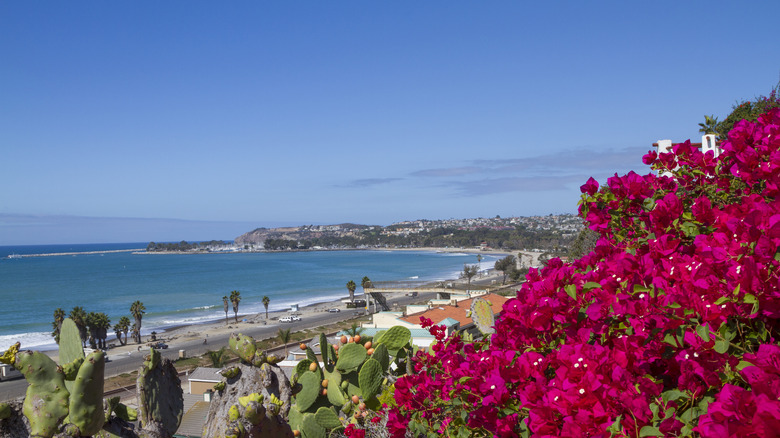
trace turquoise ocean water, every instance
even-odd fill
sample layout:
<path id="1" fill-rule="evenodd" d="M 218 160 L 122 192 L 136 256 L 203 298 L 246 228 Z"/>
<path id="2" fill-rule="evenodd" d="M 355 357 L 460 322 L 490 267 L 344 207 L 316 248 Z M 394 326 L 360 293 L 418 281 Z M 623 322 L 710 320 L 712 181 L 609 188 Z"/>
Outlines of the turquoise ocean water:
<path id="1" fill-rule="evenodd" d="M 62 245 L 0 247 L 0 352 L 17 340 L 25 347 L 55 348 L 50 333 L 54 310 L 59 307 L 68 312 L 75 306 L 82 306 L 86 311 L 105 312 L 115 324 L 121 316 L 131 317 L 129 310 L 132 301 L 141 300 L 146 308 L 143 324 L 143 334 L 185 323 L 195 323 L 224 318 L 222 298 L 233 290 L 241 291 L 239 315 L 263 312 L 262 296 L 270 297 L 269 311 L 288 309 L 291 304 L 305 305 L 347 296 L 346 283 L 351 279 L 359 285 L 363 275 L 375 281 L 421 280 L 443 280 L 457 277 L 464 263 L 475 264 L 477 260 L 474 254 L 415 251 L 338 251 L 271 253 L 207 254 L 133 254 L 129 252 L 38 257 L 7 258 L 12 254 L 32 254 L 99 251 L 145 248 L 146 242 L 116 244 Z M 499 256 L 483 256 L 482 268 L 491 268 Z M 355 294 L 363 293 L 359 286 Z"/>

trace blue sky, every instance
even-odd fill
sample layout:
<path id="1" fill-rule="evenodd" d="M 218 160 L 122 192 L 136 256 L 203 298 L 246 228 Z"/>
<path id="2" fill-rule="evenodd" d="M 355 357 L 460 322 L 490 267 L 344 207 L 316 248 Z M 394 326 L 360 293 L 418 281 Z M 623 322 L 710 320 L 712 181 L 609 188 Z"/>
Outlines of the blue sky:
<path id="1" fill-rule="evenodd" d="M 401 220 L 530 215 L 576 212 L 580 185 L 591 176 L 602 182 L 615 173 L 648 172 L 640 158 L 657 139 L 696 139 L 705 113 L 725 118 L 734 102 L 768 93 L 780 78 L 780 44 L 775 31 L 780 2 L 475 2 L 471 1 L 381 2 L 214 2 L 198 1 L 66 2 L 0 2 L 0 212 L 0 245 L 16 244 L 231 239 L 256 227 L 350 222 L 385 225 Z"/>

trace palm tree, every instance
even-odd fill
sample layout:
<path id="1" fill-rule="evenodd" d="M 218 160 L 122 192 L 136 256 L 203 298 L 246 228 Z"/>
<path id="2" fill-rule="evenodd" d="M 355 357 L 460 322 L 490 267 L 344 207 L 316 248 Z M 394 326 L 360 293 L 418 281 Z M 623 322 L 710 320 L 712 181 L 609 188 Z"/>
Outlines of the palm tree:
<path id="1" fill-rule="evenodd" d="M 223 300 L 224 310 L 226 317 L 226 324 L 228 324 L 228 308 L 229 310 L 228 303 L 228 298 L 227 296 L 223 296 Z"/>
<path id="2" fill-rule="evenodd" d="M 239 308 L 239 304 L 241 299 L 240 295 L 240 291 L 235 290 L 230 292 L 230 300 L 233 306 L 235 321 L 237 324 L 237 313 Z"/>
<path id="3" fill-rule="evenodd" d="M 76 306 L 71 310 L 69 314 L 69 318 L 73 320 L 77 327 L 79 331 L 80 337 L 82 342 L 82 346 L 86 346 L 87 334 L 87 314 L 82 307 Z"/>
<path id="4" fill-rule="evenodd" d="M 54 312 L 54 320 L 52 323 L 53 330 L 51 334 L 54 338 L 56 343 L 59 344 L 61 327 L 65 317 L 65 313 L 63 309 L 57 308 Z"/>
<path id="5" fill-rule="evenodd" d="M 468 265 L 464 264 L 464 268 L 463 271 L 460 276 L 462 278 L 466 278 L 468 281 L 468 285 L 470 288 L 470 282 L 473 277 L 477 274 L 479 269 L 478 265 Z"/>
<path id="6" fill-rule="evenodd" d="M 131 314 L 135 320 L 135 324 L 133 326 L 133 336 L 136 343 L 141 343 L 141 332 L 142 318 L 145 311 L 145 307 L 142 302 L 137 300 L 131 305 L 130 310 Z"/>
<path id="7" fill-rule="evenodd" d="M 98 348 L 97 344 L 98 336 L 97 331 L 98 321 L 98 317 L 96 312 L 89 312 L 86 318 L 87 328 L 89 333 L 89 337 L 88 341 L 90 346 L 90 348 L 94 349 Z"/>
<path id="8" fill-rule="evenodd" d="M 263 296 L 262 301 L 262 302 L 265 308 L 265 315 L 266 321 L 268 318 L 268 306 L 269 308 L 270 299 L 268 296 Z"/>
<path id="9" fill-rule="evenodd" d="M 713 116 L 709 116 L 705 115 L 705 122 L 697 124 L 700 126 L 699 132 L 706 134 L 717 134 L 717 130 L 719 123 L 718 118 Z"/>
<path id="10" fill-rule="evenodd" d="M 113 328 L 119 341 L 121 345 L 127 345 L 127 334 L 130 328 L 130 319 L 126 316 L 122 316 L 117 324 Z M 122 334 L 124 334 L 124 342 L 122 339 Z"/>
<path id="11" fill-rule="evenodd" d="M 104 313 L 101 312 L 97 314 L 96 323 L 97 331 L 96 331 L 99 342 L 98 346 L 102 349 L 106 349 L 106 340 L 108 336 L 108 329 L 111 328 L 111 323 L 109 317 Z"/>
<path id="12" fill-rule="evenodd" d="M 216 351 L 212 351 L 210 350 L 206 352 L 214 368 L 221 368 L 225 365 L 226 359 L 226 347 L 223 347 Z"/>
<path id="13" fill-rule="evenodd" d="M 366 276 L 364 276 L 361 282 L 362 289 L 374 287 L 373 286 L 371 280 Z"/>
<path id="14" fill-rule="evenodd" d="M 345 331 L 349 336 L 353 337 L 358 335 L 364 331 L 364 329 L 353 322 L 350 328 L 345 330 Z"/>
<path id="15" fill-rule="evenodd" d="M 285 351 L 284 356 L 286 360 L 287 357 L 287 344 L 289 343 L 291 335 L 290 333 L 290 329 L 281 329 L 281 327 L 278 331 L 278 335 L 281 341 L 284 345 L 285 347 Z"/>
<path id="16" fill-rule="evenodd" d="M 350 302 L 354 302 L 354 293 L 357 287 L 354 281 L 351 280 L 345 284 L 349 292 L 350 300 Z"/>

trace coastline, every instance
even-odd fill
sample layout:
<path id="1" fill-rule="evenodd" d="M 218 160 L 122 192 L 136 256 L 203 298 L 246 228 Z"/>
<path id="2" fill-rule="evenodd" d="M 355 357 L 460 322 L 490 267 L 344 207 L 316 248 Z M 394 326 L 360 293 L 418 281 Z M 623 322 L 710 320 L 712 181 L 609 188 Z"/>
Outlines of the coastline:
<path id="1" fill-rule="evenodd" d="M 229 310 L 229 323 L 225 324 L 224 318 L 212 315 L 207 319 L 177 322 L 172 321 L 168 324 L 160 324 L 158 320 L 144 321 L 143 335 L 144 343 L 148 340 L 152 331 L 156 332 L 157 338 L 166 341 L 184 338 L 189 341 L 197 338 L 197 333 L 214 331 L 222 333 L 224 327 L 228 327 L 228 332 L 237 326 L 250 328 L 264 326 L 265 312 L 254 305 L 239 315 L 239 323 L 235 322 L 232 310 Z M 491 250 L 476 248 L 449 248 L 423 247 L 421 248 L 363 248 L 358 250 L 378 252 L 418 252 L 472 254 L 482 254 L 490 257 L 489 262 L 482 261 L 481 265 L 483 273 L 492 269 L 492 258 L 501 257 L 510 253 L 509 251 Z M 312 296 L 300 304 L 300 312 L 304 314 L 314 314 L 324 312 L 330 307 L 341 306 L 343 318 L 347 319 L 344 313 L 347 309 L 341 303 L 342 299 L 347 298 L 346 291 L 342 289 L 342 293 L 334 298 L 334 294 L 330 293 L 323 297 Z M 278 318 L 288 313 L 288 307 L 272 306 L 268 313 L 269 319 L 265 324 L 269 325 L 286 326 L 282 323 L 278 323 Z M 34 343 L 27 343 L 27 348 L 44 351 L 56 351 L 57 347 L 53 342 L 42 345 Z M 119 349 L 119 342 L 112 331 L 107 338 L 107 343 L 116 345 Z M 446 281 L 459 281 L 456 274 L 450 273 Z M 344 251 L 353 251 L 356 249 L 344 249 Z M 129 250 L 120 250 L 116 252 L 126 252 Z M 175 254 L 184 254 L 180 252 L 171 252 Z M 319 250 L 325 252 L 333 250 Z M 349 309 L 350 316 L 353 310 Z M 275 253 L 280 251 L 267 251 Z M 216 313 L 221 313 L 219 308 Z M 358 287 L 358 293 L 362 292 Z"/>

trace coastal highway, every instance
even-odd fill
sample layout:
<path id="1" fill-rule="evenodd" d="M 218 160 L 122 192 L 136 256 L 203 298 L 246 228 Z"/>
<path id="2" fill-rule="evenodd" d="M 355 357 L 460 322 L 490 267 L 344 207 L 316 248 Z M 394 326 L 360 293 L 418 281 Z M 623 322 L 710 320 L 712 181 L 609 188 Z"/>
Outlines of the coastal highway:
<path id="1" fill-rule="evenodd" d="M 253 337 L 258 340 L 276 337 L 279 328 L 289 329 L 293 332 L 320 327 L 339 322 L 352 317 L 352 310 L 335 313 L 324 312 L 308 315 L 300 321 L 289 324 L 274 323 L 267 325 L 244 325 L 236 331 Z M 227 346 L 229 334 L 219 336 L 215 335 L 208 337 L 208 344 L 204 345 L 202 340 L 180 343 L 168 349 L 160 350 L 163 356 L 173 360 L 178 358 L 179 350 L 185 350 L 187 357 L 203 355 L 209 350 L 216 350 L 223 346 Z M 112 356 L 109 350 L 109 357 L 110 361 L 106 363 L 106 376 L 109 377 L 137 370 L 141 366 L 145 352 L 133 352 L 128 356 Z M 25 378 L 0 382 L 0 401 L 5 401 L 24 396 L 28 385 Z M 435 294 L 421 294 L 417 297 L 393 296 L 390 301 L 396 302 L 401 307 L 414 302 L 425 302 Z"/>

